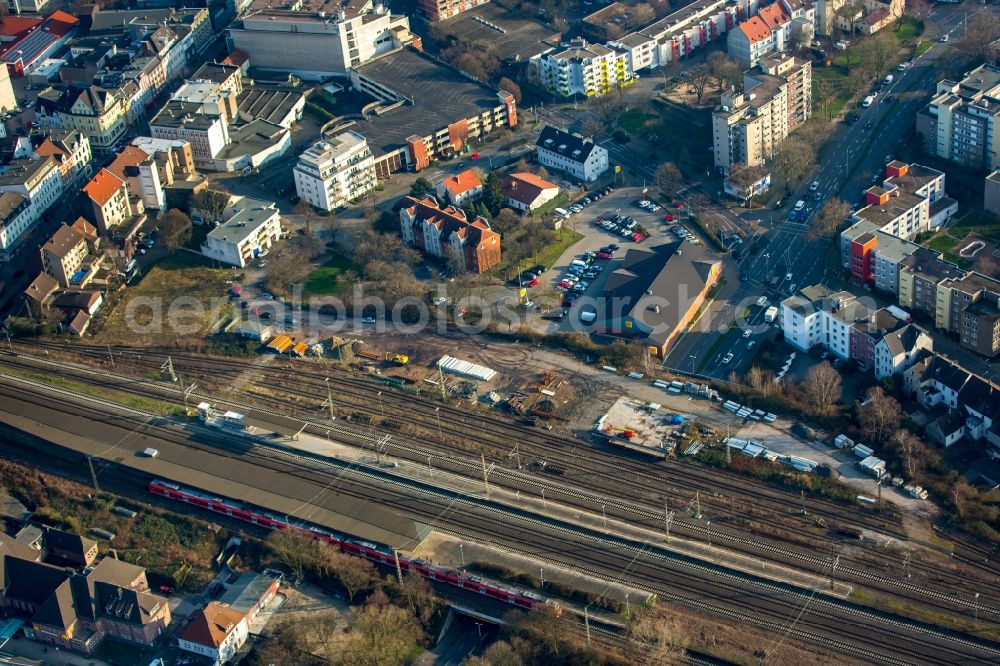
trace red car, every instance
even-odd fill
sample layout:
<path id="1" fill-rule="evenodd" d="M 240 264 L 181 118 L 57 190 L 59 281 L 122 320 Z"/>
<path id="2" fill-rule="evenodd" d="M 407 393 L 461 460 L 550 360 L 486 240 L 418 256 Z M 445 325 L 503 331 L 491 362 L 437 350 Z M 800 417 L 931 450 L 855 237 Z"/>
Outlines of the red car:
<path id="1" fill-rule="evenodd" d="M 536 287 L 539 283 L 538 279 L 534 277 L 527 285 L 527 287 L 531 288 Z"/>
<path id="2" fill-rule="evenodd" d="M 474 160 L 475 160 L 479 159 L 480 155 L 478 152 L 476 152 L 471 155 L 471 159 Z"/>
<path id="3" fill-rule="evenodd" d="M 613 258 L 613 254 L 609 252 L 605 251 L 600 251 L 596 256 L 600 259 L 609 259 Z"/>
<path id="4" fill-rule="evenodd" d="M 635 242 L 639 242 L 645 239 L 645 236 L 642 234 L 637 232 L 637 233 L 632 234 L 631 238 Z"/>
<path id="5" fill-rule="evenodd" d="M 666 222 L 673 222 L 675 219 L 674 215 L 667 213 L 664 218 Z"/>
<path id="6" fill-rule="evenodd" d="M 673 204 L 674 208 L 679 210 L 683 210 L 685 207 L 684 203 L 678 200 L 679 201 L 674 201 Z"/>

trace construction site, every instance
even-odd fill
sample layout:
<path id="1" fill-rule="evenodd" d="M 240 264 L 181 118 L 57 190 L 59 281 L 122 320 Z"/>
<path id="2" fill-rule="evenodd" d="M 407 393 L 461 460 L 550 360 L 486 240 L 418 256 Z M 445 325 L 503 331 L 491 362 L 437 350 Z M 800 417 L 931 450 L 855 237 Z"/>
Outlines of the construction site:
<path id="1" fill-rule="evenodd" d="M 594 437 L 613 446 L 660 458 L 666 458 L 685 437 L 685 433 L 690 424 L 684 416 L 665 410 L 657 403 L 647 403 L 627 397 L 620 397 L 603 416 L 596 421 L 592 429 Z"/>

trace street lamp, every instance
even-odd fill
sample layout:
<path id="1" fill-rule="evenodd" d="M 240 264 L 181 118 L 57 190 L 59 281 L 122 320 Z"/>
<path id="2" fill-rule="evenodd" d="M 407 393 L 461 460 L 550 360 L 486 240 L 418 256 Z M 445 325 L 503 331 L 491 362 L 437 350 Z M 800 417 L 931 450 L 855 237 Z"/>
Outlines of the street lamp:
<path id="1" fill-rule="evenodd" d="M 466 563 L 464 555 L 464 544 L 460 542 L 459 546 L 462 563 L 462 566 L 465 566 Z"/>
<path id="2" fill-rule="evenodd" d="M 440 417 L 440 407 L 435 407 L 435 412 L 437 419 L 437 423 L 439 435 L 439 440 L 443 445 L 443 436 Z"/>

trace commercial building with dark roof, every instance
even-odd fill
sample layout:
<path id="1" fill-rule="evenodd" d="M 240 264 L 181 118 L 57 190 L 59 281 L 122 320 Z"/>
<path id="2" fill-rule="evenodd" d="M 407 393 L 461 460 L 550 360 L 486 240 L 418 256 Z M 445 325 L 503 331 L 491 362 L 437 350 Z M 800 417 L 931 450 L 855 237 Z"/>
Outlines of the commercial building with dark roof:
<path id="1" fill-rule="evenodd" d="M 494 91 L 422 53 L 405 47 L 349 71 L 354 89 L 374 97 L 379 102 L 365 106 L 363 120 L 339 127 L 338 131 L 350 129 L 364 136 L 375 159 L 376 175 L 385 180 L 391 173 L 402 170 L 419 171 L 429 166 L 432 160 L 467 150 L 471 143 L 502 127 L 514 127 L 518 121 L 514 97 L 505 91 Z"/>
<path id="2" fill-rule="evenodd" d="M 621 265 L 611 273 L 605 284 L 599 303 L 604 312 L 598 312 L 597 332 L 606 335 L 639 341 L 648 346 L 651 353 L 664 358 L 677 336 L 685 330 L 712 287 L 717 283 L 722 272 L 722 263 L 697 246 L 669 243 L 645 248 L 632 248 L 627 251 Z"/>

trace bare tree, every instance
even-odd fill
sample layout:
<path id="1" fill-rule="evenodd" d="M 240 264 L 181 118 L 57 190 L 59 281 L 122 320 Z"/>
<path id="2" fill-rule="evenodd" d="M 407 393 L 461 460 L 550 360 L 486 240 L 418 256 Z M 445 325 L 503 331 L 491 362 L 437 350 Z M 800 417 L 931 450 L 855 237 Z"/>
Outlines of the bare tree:
<path id="1" fill-rule="evenodd" d="M 785 139 L 780 145 L 777 152 L 774 156 L 772 163 L 776 171 L 785 181 L 790 183 L 799 179 L 805 174 L 809 173 L 815 165 L 816 155 L 814 148 L 801 139 L 793 136 Z"/>
<path id="2" fill-rule="evenodd" d="M 303 199 L 301 199 L 296 205 L 294 209 L 295 214 L 299 215 L 302 219 L 304 224 L 304 230 L 307 235 L 311 235 L 311 224 L 316 216 L 316 211 L 310 203 Z"/>
<path id="3" fill-rule="evenodd" d="M 159 225 L 161 237 L 163 241 L 165 248 L 171 253 L 175 252 L 192 238 L 192 223 L 190 217 L 183 212 L 175 208 L 168 210 Z"/>
<path id="4" fill-rule="evenodd" d="M 425 637 L 416 619 L 405 609 L 389 604 L 369 603 L 355 612 L 352 625 L 341 646 L 340 663 L 353 666 L 395 666 L 407 663 L 413 650 Z"/>
<path id="5" fill-rule="evenodd" d="M 304 635 L 309 645 L 316 649 L 328 660 L 332 660 L 336 656 L 337 636 L 336 631 L 340 625 L 339 612 L 332 610 L 315 610 L 300 618 L 295 621 L 297 631 Z"/>
<path id="6" fill-rule="evenodd" d="M 975 20 L 967 23 L 964 36 L 955 44 L 959 49 L 976 58 L 988 59 L 990 52 L 990 45 L 1000 34 L 1000 17 L 990 12 L 976 12 Z"/>
<path id="7" fill-rule="evenodd" d="M 807 373 L 803 387 L 807 397 L 818 410 L 825 413 L 830 411 L 833 406 L 841 397 L 842 385 L 842 380 L 838 371 L 827 361 L 810 368 Z"/>
<path id="8" fill-rule="evenodd" d="M 229 203 L 230 195 L 225 191 L 209 187 L 198 192 L 192 197 L 192 202 L 196 208 L 200 211 L 205 222 L 212 224 L 217 224 L 221 222 L 224 213 Z"/>
<path id="9" fill-rule="evenodd" d="M 742 71 L 738 64 L 733 60 L 720 51 L 714 51 L 708 57 L 706 61 L 706 65 L 709 72 L 715 79 L 719 88 L 723 89 L 731 85 L 736 85 L 742 82 Z"/>
<path id="10" fill-rule="evenodd" d="M 762 395 L 767 396 L 774 395 L 779 387 L 775 381 L 773 371 L 755 365 L 748 370 L 745 376 L 745 383 Z"/>
<path id="11" fill-rule="evenodd" d="M 596 119 L 601 122 L 605 129 L 609 131 L 613 128 L 615 123 L 623 108 L 621 100 L 616 95 L 602 95 L 591 98 L 587 103 L 587 108 Z"/>
<path id="12" fill-rule="evenodd" d="M 697 105 L 701 104 L 704 94 L 711 83 L 713 76 L 708 66 L 704 64 L 699 64 L 689 70 L 689 82 L 696 95 Z"/>
<path id="13" fill-rule="evenodd" d="M 464 666 L 524 666 L 524 661 L 515 648 L 509 643 L 502 640 L 498 640 L 488 647 L 481 656 L 472 656 L 465 660 Z"/>
<path id="14" fill-rule="evenodd" d="M 505 236 L 516 229 L 521 223 L 521 218 L 513 209 L 507 208 L 502 208 L 498 214 L 494 218 L 491 223 L 492 228 L 503 236 Z"/>
<path id="15" fill-rule="evenodd" d="M 928 448 L 922 440 L 908 431 L 900 429 L 892 437 L 893 448 L 900 459 L 907 474 L 911 480 L 916 479 L 923 471 L 930 457 Z"/>
<path id="16" fill-rule="evenodd" d="M 822 206 L 813 219 L 811 225 L 806 234 L 806 238 L 811 242 L 826 237 L 833 237 L 841 223 L 850 215 L 851 209 L 850 204 L 838 198 L 834 198 L 829 200 Z"/>
<path id="17" fill-rule="evenodd" d="M 899 428 L 900 420 L 900 405 L 894 398 L 886 394 L 880 386 L 869 388 L 865 395 L 865 401 L 858 407 L 858 417 L 866 437 L 878 443 L 884 442 Z"/>
<path id="18" fill-rule="evenodd" d="M 656 186 L 661 192 L 663 196 L 670 197 L 675 195 L 679 189 L 683 186 L 684 180 L 679 168 L 673 162 L 663 162 L 656 170 L 655 178 Z"/>
<path id="19" fill-rule="evenodd" d="M 653 663 L 673 663 L 683 661 L 688 645 L 688 640 L 683 631 L 670 616 L 669 610 L 659 606 L 653 609 L 636 611 L 628 627 L 628 636 L 646 649 Z"/>
<path id="20" fill-rule="evenodd" d="M 377 573 L 374 566 L 367 560 L 342 553 L 338 553 L 331 563 L 331 570 L 336 576 L 348 595 L 349 600 L 352 604 L 355 596 L 360 592 L 371 589 L 378 579 Z"/>
<path id="21" fill-rule="evenodd" d="M 511 79 L 507 77 L 504 77 L 500 79 L 498 86 L 501 90 L 510 93 L 514 99 L 516 103 L 520 104 L 522 97 L 521 87 Z"/>
<path id="22" fill-rule="evenodd" d="M 266 542 L 272 553 L 282 561 L 292 572 L 297 577 L 301 577 L 306 567 L 311 564 L 313 552 L 313 539 L 307 534 L 291 528 L 274 530 L 268 537 Z"/>
<path id="23" fill-rule="evenodd" d="M 643 4 L 639 4 L 632 7 L 632 19 L 629 21 L 632 28 L 637 29 L 644 26 L 655 18 L 655 11 L 649 5 Z"/>

